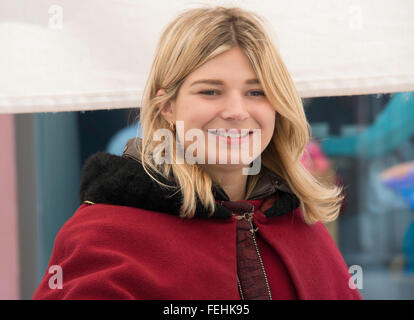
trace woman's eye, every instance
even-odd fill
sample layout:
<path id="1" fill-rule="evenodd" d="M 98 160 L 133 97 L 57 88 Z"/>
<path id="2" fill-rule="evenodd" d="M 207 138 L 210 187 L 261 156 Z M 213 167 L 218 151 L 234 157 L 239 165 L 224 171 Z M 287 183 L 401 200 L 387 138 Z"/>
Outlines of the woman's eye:
<path id="1" fill-rule="evenodd" d="M 251 91 L 251 93 L 257 93 L 253 96 L 265 96 L 264 92 L 262 91 Z"/>
<path id="2" fill-rule="evenodd" d="M 215 90 L 204 90 L 206 91 L 202 91 L 199 93 L 206 95 L 213 95 L 208 93 L 217 93 L 217 91 Z"/>

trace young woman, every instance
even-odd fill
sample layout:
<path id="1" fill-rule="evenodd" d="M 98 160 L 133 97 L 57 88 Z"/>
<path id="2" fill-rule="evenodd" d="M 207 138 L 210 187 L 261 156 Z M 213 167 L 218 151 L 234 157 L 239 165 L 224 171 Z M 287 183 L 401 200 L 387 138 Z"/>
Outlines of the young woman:
<path id="1" fill-rule="evenodd" d="M 60 288 L 53 284 L 54 274 L 47 271 L 33 298 L 40 299 L 361 299 L 343 258 L 323 223 L 336 219 L 343 199 L 341 187 L 320 183 L 301 165 L 301 159 L 310 134 L 301 99 L 276 47 L 266 20 L 256 14 L 239 8 L 209 7 L 186 10 L 167 26 L 159 42 L 141 105 L 141 121 L 143 137 L 129 140 L 121 157 L 102 152 L 92 155 L 84 165 L 80 190 L 80 207 L 57 235 L 48 268 L 58 266 L 63 277 Z M 252 151 L 250 161 L 246 161 L 246 150 Z M 242 149 L 235 157 L 230 151 Z"/>

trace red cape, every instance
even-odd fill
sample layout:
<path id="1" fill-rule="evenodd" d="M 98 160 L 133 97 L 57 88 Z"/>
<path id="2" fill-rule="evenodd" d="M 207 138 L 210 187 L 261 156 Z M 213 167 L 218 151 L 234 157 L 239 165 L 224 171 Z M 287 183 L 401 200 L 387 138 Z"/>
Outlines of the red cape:
<path id="1" fill-rule="evenodd" d="M 237 282 L 236 253 L 236 219 L 184 219 L 173 215 L 126 206 L 102 204 L 88 205 L 84 203 L 58 233 L 48 268 L 58 264 L 63 270 L 63 289 L 53 289 L 49 288 L 49 281 L 54 274 L 46 272 L 32 299 L 154 299 L 213 300 L 240 299 Z M 258 236 L 259 246 L 274 298 L 321 299 L 361 299 L 359 292 L 349 286 L 350 274 L 343 258 L 325 226 L 319 222 L 311 226 L 304 223 L 299 208 L 290 213 L 268 219 L 260 208 L 255 212 L 254 223 L 259 227 Z M 275 256 L 280 259 L 279 265 L 275 261 Z M 252 200 L 256 205 L 258 200 Z"/>

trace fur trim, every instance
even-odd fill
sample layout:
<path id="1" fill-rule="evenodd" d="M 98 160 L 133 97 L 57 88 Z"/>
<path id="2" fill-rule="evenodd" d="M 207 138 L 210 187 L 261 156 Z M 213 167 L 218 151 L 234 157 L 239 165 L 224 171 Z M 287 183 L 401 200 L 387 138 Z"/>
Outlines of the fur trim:
<path id="1" fill-rule="evenodd" d="M 174 188 L 167 188 L 160 185 L 151 178 L 145 171 L 140 162 L 136 161 L 132 159 L 113 155 L 105 152 L 98 152 L 89 157 L 86 161 L 83 167 L 79 195 L 80 203 L 87 201 L 98 203 L 102 203 L 140 208 L 153 211 L 162 212 L 174 215 L 178 215 L 182 202 L 182 197 L 175 184 L 156 174 L 151 172 L 157 179 Z M 279 190 L 275 190 L 276 199 L 272 207 L 264 211 L 265 215 L 269 217 L 277 216 L 291 212 L 299 206 L 299 200 L 294 194 Z M 213 217 L 220 219 L 227 219 L 232 217 L 231 211 L 217 203 Z M 208 213 L 197 197 L 197 204 L 195 216 L 207 218 Z M 220 197 L 224 193 L 213 188 L 213 193 L 217 200 L 227 200 Z"/>

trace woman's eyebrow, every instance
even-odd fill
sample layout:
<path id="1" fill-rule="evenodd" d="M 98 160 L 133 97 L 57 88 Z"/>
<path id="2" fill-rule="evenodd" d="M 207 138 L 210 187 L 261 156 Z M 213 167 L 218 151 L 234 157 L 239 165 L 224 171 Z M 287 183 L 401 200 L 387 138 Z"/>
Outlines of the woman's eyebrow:
<path id="1" fill-rule="evenodd" d="M 190 87 L 197 84 L 203 84 L 220 85 L 224 85 L 224 82 L 220 80 L 216 79 L 201 79 L 193 82 L 190 86 Z M 245 81 L 245 84 L 260 84 L 259 80 L 256 78 L 254 79 L 249 79 Z"/>

